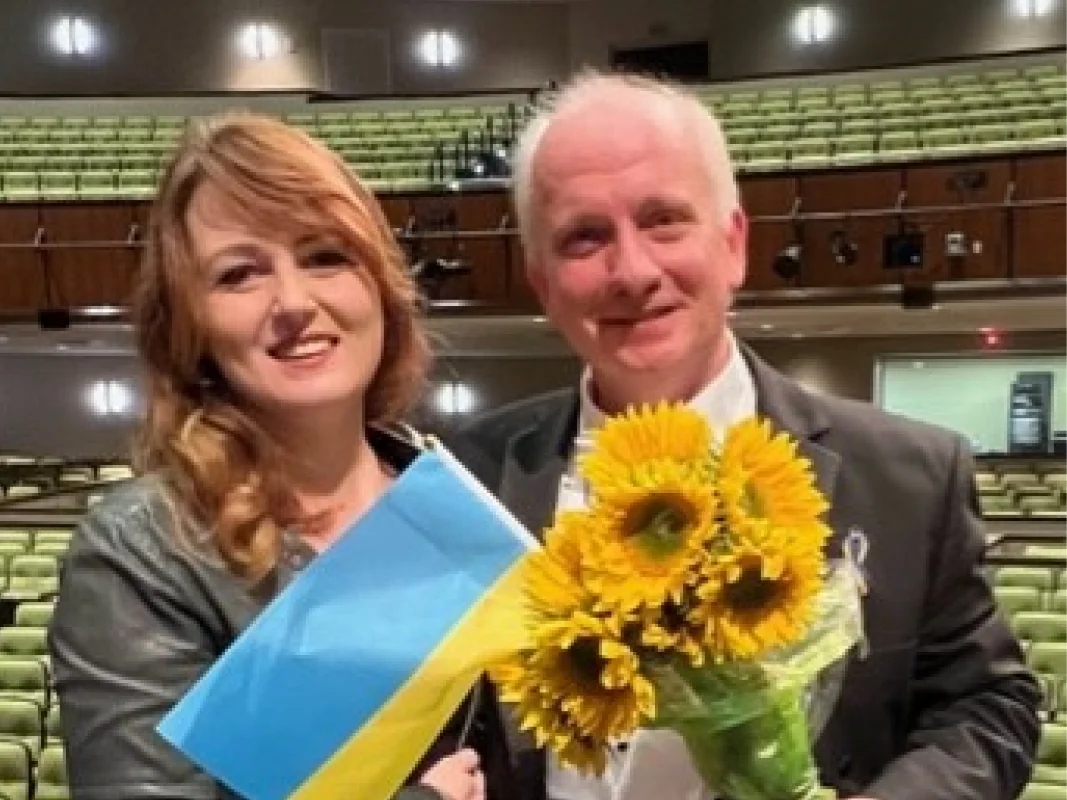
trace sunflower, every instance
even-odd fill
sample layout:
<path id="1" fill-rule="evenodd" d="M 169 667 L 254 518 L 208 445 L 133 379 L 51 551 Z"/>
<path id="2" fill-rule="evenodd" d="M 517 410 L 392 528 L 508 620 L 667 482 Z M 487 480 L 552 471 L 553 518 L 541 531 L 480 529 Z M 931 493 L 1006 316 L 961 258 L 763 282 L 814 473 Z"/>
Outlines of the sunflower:
<path id="1" fill-rule="evenodd" d="M 716 660 L 756 659 L 768 651 L 793 644 L 804 635 L 814 612 L 815 598 L 821 588 L 823 562 L 820 550 L 789 539 L 788 535 L 758 525 L 763 531 L 750 536 L 730 552 L 718 556 L 709 570 L 707 580 L 698 587 L 697 594 L 705 601 L 695 613 L 703 618 L 705 629 L 705 646 Z"/>
<path id="2" fill-rule="evenodd" d="M 584 770 L 603 771 L 605 749 L 611 740 L 631 734 L 641 723 L 655 716 L 655 695 L 652 682 L 640 672 L 639 656 L 621 639 L 621 620 L 617 617 L 578 612 L 571 616 L 541 623 L 535 635 L 537 647 L 516 654 L 490 671 L 500 688 L 502 701 L 516 704 L 521 727 L 533 732 L 539 746 L 547 746 L 563 761 Z"/>
<path id="3" fill-rule="evenodd" d="M 663 464 L 684 465 L 694 474 L 706 478 L 710 466 L 711 430 L 703 416 L 684 406 L 662 402 L 655 407 L 645 406 L 636 409 L 630 408 L 620 416 L 610 419 L 594 433 L 592 451 L 579 458 L 579 471 L 589 484 L 595 496 L 628 490 L 634 486 L 647 484 L 650 478 Z"/>
<path id="4" fill-rule="evenodd" d="M 545 534 L 543 548 L 529 554 L 523 567 L 525 573 L 523 577 L 525 594 L 533 618 L 529 624 L 536 626 L 540 621 L 565 618 L 579 610 L 591 607 L 594 599 L 585 587 L 582 578 L 582 541 L 587 525 L 585 512 L 566 512 L 559 515 L 553 526 Z"/>
<path id="5" fill-rule="evenodd" d="M 774 434 L 770 422 L 751 418 L 730 428 L 726 433 L 718 465 L 718 489 L 725 519 L 731 531 L 744 528 L 749 518 L 764 519 L 775 529 L 796 529 L 821 528 L 820 517 L 829 505 L 815 485 L 809 461 L 797 454 L 797 442 L 784 433 Z"/>
<path id="6" fill-rule="evenodd" d="M 696 595 L 694 589 L 687 587 L 680 602 L 668 599 L 659 607 L 643 609 L 638 618 L 636 638 L 642 646 L 661 653 L 678 653 L 685 657 L 693 667 L 698 668 L 705 664 L 706 652 L 704 645 L 706 625 L 705 614 L 701 613 L 705 606 Z"/>
<path id="7" fill-rule="evenodd" d="M 586 585 L 605 607 L 628 613 L 642 606 L 657 606 L 670 599 L 680 603 L 683 589 L 699 577 L 707 553 L 706 546 L 716 532 L 716 497 L 707 482 L 697 479 L 682 465 L 662 463 L 640 484 L 599 498 L 593 505 L 584 544 L 584 577 Z"/>

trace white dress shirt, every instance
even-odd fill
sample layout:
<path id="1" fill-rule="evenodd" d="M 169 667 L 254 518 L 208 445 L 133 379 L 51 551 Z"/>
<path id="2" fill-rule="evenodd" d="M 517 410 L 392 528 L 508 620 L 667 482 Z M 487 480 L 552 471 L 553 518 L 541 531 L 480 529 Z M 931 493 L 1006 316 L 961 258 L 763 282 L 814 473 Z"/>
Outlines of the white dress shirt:
<path id="1" fill-rule="evenodd" d="M 549 755 L 547 775 L 547 795 L 552 800 L 713 800 L 692 764 L 683 741 L 671 731 L 642 729 L 627 743 L 622 743 L 611 753 L 603 777 L 585 776 L 575 770 L 561 765 Z M 719 440 L 727 427 L 756 413 L 756 395 L 754 381 L 734 339 L 730 336 L 731 355 L 725 368 L 687 404 L 703 414 Z M 590 374 L 586 369 L 580 384 L 581 405 L 577 443 L 585 445 L 590 432 L 602 424 L 606 416 L 592 401 L 590 391 Z M 583 484 L 576 474 L 575 461 L 574 456 L 561 482 L 558 509 L 580 509 L 586 506 L 586 495 Z"/>

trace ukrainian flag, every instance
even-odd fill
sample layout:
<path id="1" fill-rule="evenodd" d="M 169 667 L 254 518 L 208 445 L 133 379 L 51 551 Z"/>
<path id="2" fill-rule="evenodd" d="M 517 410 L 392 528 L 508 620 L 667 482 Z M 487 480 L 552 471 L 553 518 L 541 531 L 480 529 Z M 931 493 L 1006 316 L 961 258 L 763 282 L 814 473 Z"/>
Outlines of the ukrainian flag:
<path id="1" fill-rule="evenodd" d="M 374 800 L 392 795 L 439 733 L 490 660 L 522 645 L 520 570 L 524 554 L 539 545 L 440 445 L 419 455 L 375 505 L 266 608 L 159 725 L 159 733 L 210 774 L 250 800 L 335 800 L 338 796 Z"/>

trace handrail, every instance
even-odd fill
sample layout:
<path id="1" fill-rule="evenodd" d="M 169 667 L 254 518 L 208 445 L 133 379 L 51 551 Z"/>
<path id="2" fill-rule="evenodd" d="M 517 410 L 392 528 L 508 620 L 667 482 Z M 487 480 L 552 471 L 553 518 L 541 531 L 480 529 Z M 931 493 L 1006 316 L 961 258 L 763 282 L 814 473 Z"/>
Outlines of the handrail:
<path id="1" fill-rule="evenodd" d="M 838 211 L 799 211 L 799 198 L 795 198 L 794 208 L 785 214 L 753 215 L 748 218 L 749 224 L 778 223 L 793 223 L 800 226 L 807 222 L 889 217 L 893 218 L 918 216 L 926 214 L 942 214 L 997 210 L 1004 211 L 1023 209 L 1067 206 L 1067 197 L 1058 197 L 1015 201 L 945 204 L 907 207 L 896 205 L 892 207 Z M 0 251 L 7 250 L 51 251 L 58 250 L 142 249 L 146 243 L 137 236 L 136 226 L 132 226 L 127 238 L 120 240 L 94 240 L 48 241 L 43 227 L 37 229 L 33 241 L 21 242 L 0 242 Z M 418 231 L 410 224 L 401 229 L 394 229 L 394 234 L 400 242 L 464 239 L 471 240 L 518 236 L 519 230 L 514 226 L 503 226 L 490 229 L 461 229 L 446 231 Z"/>

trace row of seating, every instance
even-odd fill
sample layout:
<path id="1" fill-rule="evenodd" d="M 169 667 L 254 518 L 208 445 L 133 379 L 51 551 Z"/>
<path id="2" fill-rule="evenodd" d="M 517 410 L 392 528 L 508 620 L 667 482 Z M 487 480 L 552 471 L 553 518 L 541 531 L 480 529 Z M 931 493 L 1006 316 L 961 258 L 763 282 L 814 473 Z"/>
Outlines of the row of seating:
<path id="1" fill-rule="evenodd" d="M 65 766 L 59 707 L 53 688 L 46 636 L 54 607 L 52 602 L 21 602 L 15 608 L 13 625 L 0 627 L 0 797 L 21 798 L 28 800 L 69 800 L 70 796 Z"/>
<path id="2" fill-rule="evenodd" d="M 741 172 L 841 166 L 1064 146 L 1066 142 L 1067 86 L 1062 63 L 1052 62 L 1019 69 L 1000 69 L 898 80 L 840 81 L 814 86 L 722 89 L 712 86 L 697 89 L 702 101 L 723 119 L 732 156 Z M 20 115 L 0 117 L 0 199 L 7 201 L 141 199 L 153 195 L 161 169 L 187 119 L 180 115 L 116 117 Z M 524 104 L 478 103 L 445 106 L 434 102 L 382 110 L 358 103 L 284 115 L 287 121 L 322 139 L 375 189 L 419 190 L 452 177 L 431 172 L 430 164 L 439 147 L 451 148 L 460 135 L 495 130 L 497 142 L 508 140 L 532 110 Z"/>

